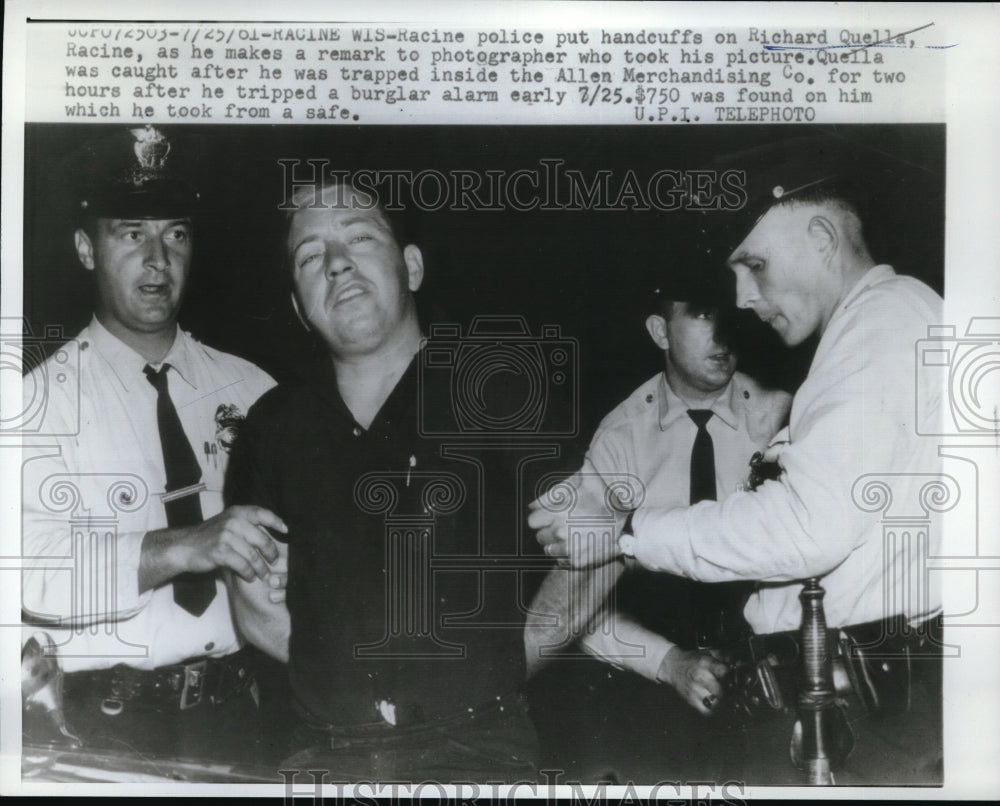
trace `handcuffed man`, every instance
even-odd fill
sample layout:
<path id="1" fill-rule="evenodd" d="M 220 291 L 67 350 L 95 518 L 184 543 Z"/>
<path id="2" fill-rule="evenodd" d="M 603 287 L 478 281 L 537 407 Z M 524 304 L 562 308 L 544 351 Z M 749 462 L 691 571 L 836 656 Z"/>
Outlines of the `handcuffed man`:
<path id="1" fill-rule="evenodd" d="M 218 572 L 224 568 L 247 580 L 268 578 L 280 551 L 266 530 L 282 533 L 286 526 L 270 511 L 258 506 L 222 507 L 222 486 L 234 429 L 257 398 L 274 384 L 269 376 L 249 362 L 203 345 L 177 326 L 191 263 L 199 195 L 190 178 L 191 156 L 159 129 L 147 125 L 87 143 L 76 160 L 78 220 L 74 238 L 78 260 L 95 278 L 94 317 L 70 344 L 25 379 L 27 389 L 47 389 L 45 420 L 38 433 L 61 436 L 33 438 L 24 466 L 23 554 L 39 562 L 23 574 L 24 621 L 49 636 L 64 672 L 64 709 L 67 728 L 89 750 L 162 757 L 256 763 L 259 738 L 253 671 L 233 623 L 226 587 Z M 27 732 L 26 741 L 48 741 L 53 737 Z"/>
<path id="2" fill-rule="evenodd" d="M 935 442 L 917 435 L 937 432 L 941 392 L 915 370 L 915 345 L 941 317 L 941 298 L 924 284 L 875 261 L 868 248 L 854 163 L 826 139 L 781 143 L 725 159 L 726 166 L 745 171 L 747 205 L 729 216 L 733 226 L 714 236 L 730 246 L 727 262 L 736 276 L 738 305 L 751 309 L 790 346 L 817 335 L 818 345 L 807 377 L 794 396 L 788 429 L 769 451 L 780 467 L 781 477 L 718 502 L 703 502 L 689 508 L 639 507 L 628 520 L 619 515 L 614 536 L 570 540 L 566 520 L 541 504 L 529 518 L 546 550 L 579 566 L 603 563 L 622 555 L 635 558 L 642 566 L 706 581 L 758 580 L 760 584 L 743 611 L 755 634 L 744 649 L 750 683 L 759 678 L 762 685 L 741 700 L 749 712 L 746 745 L 738 780 L 766 784 L 803 782 L 789 760 L 800 658 L 806 648 L 799 641 L 803 579 L 821 578 L 830 647 L 841 646 L 837 712 L 851 728 L 854 748 L 841 765 L 835 757 L 852 744 L 839 720 L 836 740 L 826 737 L 837 783 L 934 783 L 941 779 L 941 682 L 940 599 L 922 567 L 926 557 L 937 553 L 940 536 L 933 530 L 925 543 L 883 537 L 882 516 L 865 485 L 881 476 L 897 500 L 918 500 L 922 486 L 941 472 Z M 584 487 L 585 508 L 602 509 Z M 801 725 L 793 748 L 801 748 Z"/>
<path id="3" fill-rule="evenodd" d="M 346 183 L 298 186 L 287 215 L 287 254 L 295 304 L 304 322 L 322 341 L 322 351 L 307 377 L 267 393 L 250 412 L 234 452 L 226 488 L 230 503 L 266 505 L 288 523 L 287 610 L 263 580 L 234 582 L 236 615 L 248 638 L 275 657 L 288 660 L 293 706 L 298 722 L 287 769 L 328 769 L 331 780 L 514 781 L 536 777 L 538 739 L 518 690 L 524 681 L 523 625 L 515 575 L 485 573 L 509 535 L 484 522 L 482 508 L 499 494 L 485 468 L 490 461 L 506 462 L 502 449 L 484 459 L 423 427 L 423 414 L 454 410 L 457 393 L 451 373 L 421 372 L 423 337 L 414 296 L 424 277 L 421 249 L 405 240 L 376 198 Z M 503 485 L 515 472 L 507 461 Z M 516 519 L 516 505 L 508 501 L 506 507 Z"/>

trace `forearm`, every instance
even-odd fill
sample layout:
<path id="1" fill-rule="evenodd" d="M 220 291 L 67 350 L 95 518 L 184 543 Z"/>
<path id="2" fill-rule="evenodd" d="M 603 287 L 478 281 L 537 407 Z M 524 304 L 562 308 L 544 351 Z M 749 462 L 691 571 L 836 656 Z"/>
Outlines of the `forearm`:
<path id="1" fill-rule="evenodd" d="M 815 488 L 807 495 L 783 482 L 766 482 L 758 491 L 736 493 L 723 502 L 704 502 L 693 507 L 669 510 L 639 509 L 633 519 L 635 558 L 647 569 L 674 573 L 707 582 L 731 581 L 745 579 L 784 582 L 826 573 L 843 561 L 856 545 L 857 536 L 863 532 L 861 513 L 852 511 L 831 490 Z"/>
<path id="2" fill-rule="evenodd" d="M 179 539 L 183 530 L 165 528 L 147 532 L 142 542 L 138 573 L 138 588 L 140 593 L 157 588 L 187 570 L 184 564 L 184 553 L 181 549 Z"/>
<path id="3" fill-rule="evenodd" d="M 594 627 L 582 640 L 581 644 L 588 653 L 618 668 L 632 671 L 650 680 L 657 681 L 660 668 L 666 655 L 675 645 L 662 636 L 644 627 L 623 613 L 612 613 Z"/>
<path id="4" fill-rule="evenodd" d="M 226 578 L 233 614 L 238 630 L 247 641 L 272 657 L 282 662 L 287 662 L 289 657 L 288 647 L 290 632 L 290 616 L 284 603 L 274 603 L 269 600 L 270 589 L 266 580 L 257 580 L 248 584 L 232 573 L 227 573 Z"/>
<path id="5" fill-rule="evenodd" d="M 614 586 L 624 567 L 621 562 L 613 562 L 597 568 L 580 570 L 558 567 L 549 572 L 532 603 L 525 627 L 525 642 L 529 677 L 543 664 L 542 650 L 546 648 L 563 647 L 585 632 L 589 624 L 599 617 Z"/>

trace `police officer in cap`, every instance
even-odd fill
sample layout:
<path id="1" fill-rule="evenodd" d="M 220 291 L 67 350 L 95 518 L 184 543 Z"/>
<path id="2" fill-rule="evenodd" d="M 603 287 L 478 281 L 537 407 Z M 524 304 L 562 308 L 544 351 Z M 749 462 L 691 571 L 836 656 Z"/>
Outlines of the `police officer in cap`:
<path id="1" fill-rule="evenodd" d="M 251 506 L 223 508 L 221 491 L 229 450 L 245 412 L 274 382 L 251 363 L 203 345 L 177 326 L 196 237 L 192 220 L 200 201 L 182 152 L 164 131 L 146 125 L 85 144 L 77 156 L 79 217 L 73 237 L 80 264 L 95 277 L 95 306 L 90 323 L 25 383 L 48 391 L 42 434 L 60 435 L 28 455 L 24 472 L 23 553 L 43 561 L 23 575 L 24 621 L 44 630 L 56 646 L 64 678 L 66 723 L 87 749 L 187 758 L 253 762 L 258 736 L 254 678 L 234 626 L 221 570 L 245 579 L 268 578 L 281 569 L 278 548 L 267 530 L 285 531 L 284 523 L 267 509 Z M 46 378 L 62 379 L 45 387 Z"/>
<path id="2" fill-rule="evenodd" d="M 935 441 L 918 435 L 939 432 L 940 392 L 915 368 L 915 345 L 941 317 L 941 299 L 929 287 L 874 260 L 868 246 L 854 153 L 825 138 L 778 143 L 725 158 L 718 166 L 745 174 L 746 203 L 740 211 L 717 215 L 728 223 L 715 233 L 736 279 L 738 306 L 753 310 L 788 346 L 819 338 L 810 371 L 793 398 L 789 427 L 773 440 L 766 458 L 776 460 L 781 475 L 719 503 L 703 502 L 689 508 L 639 507 L 611 538 L 567 542 L 567 521 L 542 504 L 529 518 L 547 552 L 583 567 L 625 554 L 647 568 L 710 582 L 760 580 L 744 612 L 755 634 L 745 655 L 749 670 L 743 706 L 753 712 L 740 780 L 761 784 L 802 783 L 788 757 L 800 686 L 797 673 L 803 580 L 818 577 L 824 590 L 828 647 L 839 647 L 839 695 L 854 737 L 837 736 L 829 743 L 851 753 L 833 760 L 835 783 L 917 784 L 941 780 L 940 598 L 923 569 L 923 560 L 938 553 L 939 534 L 931 529 L 926 546 L 883 535 L 882 501 L 920 501 L 924 484 L 937 482 L 940 470 Z"/>

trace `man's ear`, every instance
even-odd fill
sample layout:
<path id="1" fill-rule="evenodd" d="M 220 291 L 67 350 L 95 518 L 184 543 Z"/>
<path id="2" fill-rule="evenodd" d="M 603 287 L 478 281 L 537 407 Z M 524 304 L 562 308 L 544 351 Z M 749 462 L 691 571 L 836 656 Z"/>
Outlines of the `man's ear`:
<path id="1" fill-rule="evenodd" d="M 666 351 L 669 347 L 669 342 L 667 336 L 667 329 L 666 320 L 663 316 L 656 314 L 649 315 L 645 322 L 646 328 L 654 344 L 661 350 Z"/>
<path id="2" fill-rule="evenodd" d="M 92 241 L 84 230 L 82 228 L 75 230 L 74 237 L 74 241 L 78 259 L 85 268 L 92 271 L 95 269 L 94 252 Z"/>
<path id="3" fill-rule="evenodd" d="M 836 254 L 839 244 L 839 234 L 832 220 L 822 215 L 816 215 L 810 218 L 807 227 L 808 238 L 813 247 L 823 256 L 827 262 Z"/>
<path id="4" fill-rule="evenodd" d="M 406 266 L 408 278 L 408 287 L 411 292 L 416 292 L 421 286 L 424 274 L 424 265 L 421 250 L 416 245 L 410 244 L 405 247 L 403 251 L 404 262 Z"/>

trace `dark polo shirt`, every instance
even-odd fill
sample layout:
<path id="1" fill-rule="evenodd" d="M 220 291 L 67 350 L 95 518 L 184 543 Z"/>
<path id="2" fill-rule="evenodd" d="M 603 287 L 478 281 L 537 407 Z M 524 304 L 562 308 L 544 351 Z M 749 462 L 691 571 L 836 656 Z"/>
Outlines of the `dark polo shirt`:
<path id="1" fill-rule="evenodd" d="M 454 404 L 454 390 L 446 374 L 432 373 L 421 381 L 418 354 L 367 430 L 358 425 L 339 394 L 332 362 L 325 356 L 307 381 L 272 389 L 249 412 L 231 459 L 226 488 L 228 504 L 258 504 L 274 510 L 288 524 L 289 566 L 287 601 L 292 623 L 289 670 L 296 710 L 307 719 L 341 725 L 377 723 L 389 702 L 400 724 L 465 711 L 518 688 L 524 679 L 523 610 L 530 598 L 522 569 L 543 567 L 533 537 L 523 524 L 535 479 L 565 463 L 568 457 L 524 436 L 495 434 L 482 441 L 421 434 L 421 412 L 440 412 Z"/>

